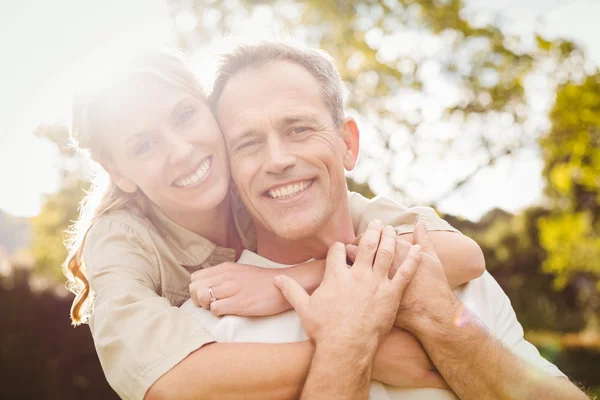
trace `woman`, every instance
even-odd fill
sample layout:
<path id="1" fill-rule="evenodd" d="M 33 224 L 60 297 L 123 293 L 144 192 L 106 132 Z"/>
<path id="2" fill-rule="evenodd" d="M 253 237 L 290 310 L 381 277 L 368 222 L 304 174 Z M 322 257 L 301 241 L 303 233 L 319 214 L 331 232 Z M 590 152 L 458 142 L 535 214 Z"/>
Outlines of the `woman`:
<path id="1" fill-rule="evenodd" d="M 219 129 L 195 76 L 178 55 L 172 52 L 156 51 L 139 57 L 111 78 L 110 83 L 102 89 L 81 94 L 75 101 L 72 132 L 78 146 L 89 153 L 108 177 L 107 188 L 96 185 L 85 204 L 81 218 L 74 230 L 65 272 L 76 295 L 71 314 L 75 324 L 89 321 L 101 363 L 111 386 L 125 399 L 158 398 L 292 398 L 297 391 L 308 369 L 312 352 L 312 343 L 272 344 L 215 343 L 198 321 L 178 308 L 189 297 L 190 273 L 209 267 L 237 285 L 230 304 L 238 304 L 236 313 L 247 315 L 274 314 L 290 308 L 272 282 L 274 272 L 233 263 L 244 248 L 254 249 L 252 226 L 246 214 L 229 193 L 229 173 L 227 151 Z M 442 385 L 441 379 L 429 371 L 427 358 L 413 338 L 405 333 L 395 333 L 382 347 L 412 352 L 414 359 L 409 369 L 403 359 L 388 351 L 380 352 L 373 378 L 389 384 Z M 460 255 L 466 267 L 444 260 L 444 251 L 439 252 L 450 282 L 457 285 L 479 276 L 483 267 L 479 249 L 461 235 L 445 235 L 453 243 L 444 243 L 445 247 Z M 324 262 L 316 261 L 320 268 L 306 264 L 286 270 L 310 291 L 321 281 Z M 378 204 L 355 195 L 350 199 L 356 221 L 363 215 L 376 218 Z M 450 226 L 426 209 L 420 208 L 430 230 L 451 230 Z M 398 380 L 401 373 L 389 374 L 405 370 L 423 372 L 408 382 Z M 398 205 L 398 214 L 407 210 Z"/>

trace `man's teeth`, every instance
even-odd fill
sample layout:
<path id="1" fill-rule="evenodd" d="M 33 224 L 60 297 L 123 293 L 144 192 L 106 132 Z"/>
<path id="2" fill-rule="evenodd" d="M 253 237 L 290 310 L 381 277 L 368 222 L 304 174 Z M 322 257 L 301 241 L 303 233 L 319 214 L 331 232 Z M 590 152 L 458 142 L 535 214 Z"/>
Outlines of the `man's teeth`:
<path id="1" fill-rule="evenodd" d="M 202 163 L 196 171 L 189 176 L 185 178 L 176 181 L 172 184 L 177 187 L 185 187 L 193 185 L 197 183 L 204 178 L 210 167 L 211 163 L 211 158 L 208 159 Z"/>
<path id="2" fill-rule="evenodd" d="M 287 186 L 274 189 L 268 191 L 269 196 L 273 198 L 280 199 L 285 199 L 293 196 L 305 190 L 309 187 L 312 182 L 311 180 L 300 183 L 292 184 Z"/>

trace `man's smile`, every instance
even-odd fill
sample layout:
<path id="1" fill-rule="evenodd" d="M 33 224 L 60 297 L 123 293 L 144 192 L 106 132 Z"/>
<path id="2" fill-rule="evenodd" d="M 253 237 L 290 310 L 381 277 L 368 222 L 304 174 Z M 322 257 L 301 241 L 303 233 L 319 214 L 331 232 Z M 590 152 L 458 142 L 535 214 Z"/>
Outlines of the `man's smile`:
<path id="1" fill-rule="evenodd" d="M 305 191 L 311 186 L 315 179 L 312 179 L 279 185 L 268 190 L 264 193 L 270 198 L 280 200 L 286 200 L 296 196 Z"/>

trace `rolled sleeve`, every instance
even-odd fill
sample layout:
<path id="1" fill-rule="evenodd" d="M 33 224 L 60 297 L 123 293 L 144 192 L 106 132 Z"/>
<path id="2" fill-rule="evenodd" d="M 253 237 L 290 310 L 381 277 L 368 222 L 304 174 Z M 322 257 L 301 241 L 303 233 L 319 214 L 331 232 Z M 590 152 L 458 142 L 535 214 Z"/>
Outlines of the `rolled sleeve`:
<path id="1" fill-rule="evenodd" d="M 349 192 L 349 200 L 355 232 L 359 233 L 365 231 L 367 226 L 372 220 L 377 219 L 381 220 L 384 224 L 393 226 L 398 234 L 412 233 L 416 224 L 420 221 L 423 221 L 429 231 L 445 231 L 460 232 L 439 216 L 432 207 L 421 206 L 417 206 L 409 208 L 388 198 L 382 197 L 376 197 L 370 200 L 357 193 Z"/>
<path id="2" fill-rule="evenodd" d="M 84 260 L 92 289 L 95 294 L 93 310 L 90 316 L 90 326 L 96 349 L 107 380 L 113 389 L 124 399 L 143 399 L 147 391 L 154 382 L 195 350 L 214 340 L 198 321 L 177 307 L 171 305 L 168 299 L 161 296 L 160 260 L 152 249 L 150 236 L 116 218 L 97 221 L 88 233 L 84 249 Z"/>

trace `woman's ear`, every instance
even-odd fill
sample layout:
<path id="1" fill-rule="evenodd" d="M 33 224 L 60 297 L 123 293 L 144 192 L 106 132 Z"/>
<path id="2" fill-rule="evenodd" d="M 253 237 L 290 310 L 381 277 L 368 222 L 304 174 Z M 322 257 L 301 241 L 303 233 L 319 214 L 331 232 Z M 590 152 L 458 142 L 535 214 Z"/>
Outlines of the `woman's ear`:
<path id="1" fill-rule="evenodd" d="M 119 173 L 117 169 L 112 162 L 107 160 L 102 160 L 104 161 L 100 161 L 100 164 L 105 171 L 109 174 L 110 178 L 123 192 L 132 194 L 137 191 L 137 185 L 130 180 Z"/>
<path id="2" fill-rule="evenodd" d="M 343 162 L 346 170 L 349 171 L 353 170 L 356 165 L 358 157 L 360 144 L 359 146 L 360 133 L 355 120 L 351 117 L 346 117 L 343 121 L 340 130 L 340 134 L 345 146 L 345 150 Z"/>

